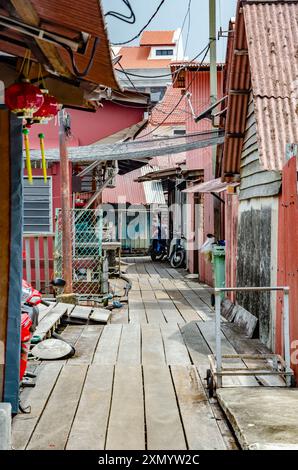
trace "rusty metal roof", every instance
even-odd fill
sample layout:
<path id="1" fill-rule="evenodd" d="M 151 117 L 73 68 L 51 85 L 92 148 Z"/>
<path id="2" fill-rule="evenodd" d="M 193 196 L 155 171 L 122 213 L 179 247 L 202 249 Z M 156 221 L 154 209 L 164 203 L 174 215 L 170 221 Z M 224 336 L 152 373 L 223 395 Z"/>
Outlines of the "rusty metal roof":
<path id="1" fill-rule="evenodd" d="M 298 142 L 298 2 L 251 3 L 245 4 L 243 8 L 251 71 L 252 88 L 253 92 L 258 138 L 259 154 L 261 163 L 264 168 L 270 170 L 281 170 L 284 163 L 285 148 L 287 143 Z"/>
<path id="2" fill-rule="evenodd" d="M 235 28 L 230 28 L 226 63 L 227 67 L 225 85 L 228 96 L 228 107 L 225 125 L 225 139 L 221 174 L 227 180 L 231 176 L 239 173 L 241 152 L 245 128 L 247 109 L 250 89 L 252 89 L 256 121 L 260 162 L 265 169 L 272 170 L 281 170 L 284 162 L 285 146 L 287 142 L 298 142 L 298 119 L 297 115 L 298 81 L 298 1 L 266 1 L 248 0 L 238 2 Z"/>

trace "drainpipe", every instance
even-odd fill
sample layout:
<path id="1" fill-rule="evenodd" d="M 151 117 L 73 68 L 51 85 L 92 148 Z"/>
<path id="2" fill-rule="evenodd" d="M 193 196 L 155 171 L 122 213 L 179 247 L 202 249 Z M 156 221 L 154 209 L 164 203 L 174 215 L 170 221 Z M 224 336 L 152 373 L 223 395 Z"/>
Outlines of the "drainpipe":
<path id="1" fill-rule="evenodd" d="M 70 176 L 68 155 L 67 150 L 64 120 L 64 110 L 59 110 L 59 143 L 60 157 L 61 179 L 61 207 L 62 229 L 62 246 L 63 268 L 63 277 L 66 282 L 64 292 L 68 294 L 72 293 L 72 242 L 71 238 L 72 228 L 72 220 L 70 208 L 71 208 L 70 193 Z"/>

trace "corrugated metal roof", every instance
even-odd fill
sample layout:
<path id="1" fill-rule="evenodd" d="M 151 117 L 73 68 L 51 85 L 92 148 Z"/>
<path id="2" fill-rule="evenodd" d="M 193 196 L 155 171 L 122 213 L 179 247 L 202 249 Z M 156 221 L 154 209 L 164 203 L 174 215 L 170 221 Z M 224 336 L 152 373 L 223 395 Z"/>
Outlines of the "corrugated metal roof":
<path id="1" fill-rule="evenodd" d="M 145 167 L 131 172 L 124 175 L 116 175 L 116 188 L 106 188 L 103 192 L 103 203 L 117 204 L 122 203 L 127 203 L 135 205 L 160 204 L 165 204 L 165 199 L 162 184 L 158 181 L 156 181 L 141 183 L 136 182 L 138 177 L 148 172 Z M 149 167 L 149 171 L 153 169 Z"/>
<path id="2" fill-rule="evenodd" d="M 247 44 L 244 23 L 244 17 L 238 8 L 235 24 L 230 22 L 228 43 L 226 61 L 226 66 L 224 83 L 225 85 L 224 94 L 228 94 L 228 98 L 227 111 L 225 125 L 225 138 L 221 172 L 225 178 L 240 172 L 240 157 L 243 140 L 243 136 L 245 129 L 247 106 L 248 106 L 250 83 L 250 73 L 248 55 L 244 53 L 247 49 Z M 235 51 L 243 51 L 242 54 L 236 54 Z M 237 91 L 237 94 L 233 94 L 231 90 Z"/>
<path id="3" fill-rule="evenodd" d="M 238 2 L 238 7 L 235 28 L 235 32 L 230 32 L 228 44 L 226 88 L 229 94 L 225 130 L 226 130 L 222 168 L 222 176 L 227 179 L 234 174 L 238 174 L 240 169 L 240 159 L 246 120 L 246 115 L 249 97 L 248 92 L 252 87 L 254 103 L 260 163 L 267 170 L 281 170 L 284 162 L 285 148 L 287 142 L 298 142 L 298 117 L 297 113 L 298 93 L 298 1 L 264 1 L 260 2 L 256 1 L 248 1 Z"/>
<path id="4" fill-rule="evenodd" d="M 147 201 L 145 195 L 143 184 L 138 183 L 135 181 L 140 174 L 140 170 L 136 170 L 131 172 L 124 175 L 116 175 L 116 188 L 108 188 L 104 189 L 103 194 L 103 203 L 117 204 L 126 202 L 132 204 L 139 204 L 146 205 Z"/>
<path id="5" fill-rule="evenodd" d="M 285 148 L 287 143 L 298 142 L 298 1 L 290 3 L 281 2 L 258 4 L 247 4 L 243 7 L 248 45 L 257 128 L 260 160 L 264 168 L 270 170 L 282 170 L 284 162 Z"/>

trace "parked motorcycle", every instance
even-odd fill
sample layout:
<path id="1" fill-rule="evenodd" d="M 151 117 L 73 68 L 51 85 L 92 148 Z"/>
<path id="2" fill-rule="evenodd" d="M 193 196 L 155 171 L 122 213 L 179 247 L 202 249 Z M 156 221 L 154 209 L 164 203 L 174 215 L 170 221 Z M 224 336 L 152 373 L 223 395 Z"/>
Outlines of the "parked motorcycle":
<path id="1" fill-rule="evenodd" d="M 153 262 L 154 261 L 161 261 L 166 255 L 167 257 L 167 244 L 166 240 L 153 239 L 151 244 L 149 248 L 149 254 Z"/>
<path id="2" fill-rule="evenodd" d="M 182 235 L 181 234 L 181 238 L 173 238 L 170 245 L 169 254 L 169 259 L 170 263 L 173 268 L 177 268 L 184 267 L 185 265 L 186 256 L 185 243 L 186 238 Z"/>
<path id="3" fill-rule="evenodd" d="M 159 219 L 158 226 L 156 226 L 154 231 L 153 236 L 150 247 L 149 248 L 149 254 L 151 257 L 152 261 L 161 261 L 164 257 L 168 255 L 168 248 L 167 235 L 165 227 L 161 222 L 161 218 L 159 216 Z"/>

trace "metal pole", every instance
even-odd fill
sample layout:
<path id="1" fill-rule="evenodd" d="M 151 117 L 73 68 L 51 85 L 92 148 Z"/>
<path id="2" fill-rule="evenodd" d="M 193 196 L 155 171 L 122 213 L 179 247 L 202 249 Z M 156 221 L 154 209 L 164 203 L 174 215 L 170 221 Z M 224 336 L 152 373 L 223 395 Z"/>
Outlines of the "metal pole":
<path id="1" fill-rule="evenodd" d="M 66 285 L 64 290 L 66 294 L 72 293 L 72 242 L 71 238 L 72 228 L 71 214 L 70 189 L 70 179 L 69 164 L 66 141 L 64 122 L 64 112 L 62 109 L 59 113 L 59 144 L 60 158 L 61 180 L 61 207 L 62 229 L 62 246 L 63 268 L 63 275 Z"/>
<path id="2" fill-rule="evenodd" d="M 290 353 L 290 348 L 289 327 L 289 289 L 285 287 L 284 292 L 284 302 L 283 317 L 284 349 L 284 355 L 286 367 L 286 372 L 290 372 L 291 370 Z M 287 386 L 291 386 L 291 378 L 290 376 L 286 376 L 286 382 Z"/>
<path id="3" fill-rule="evenodd" d="M 210 100 L 212 106 L 217 100 L 217 61 L 216 38 L 216 0 L 209 0 L 209 29 L 210 51 Z M 216 146 L 213 146 L 212 151 L 213 171 L 215 175 L 216 163 Z"/>
<path id="4" fill-rule="evenodd" d="M 221 339 L 221 294 L 215 290 L 215 323 L 216 345 L 216 371 L 217 373 L 221 373 L 222 367 L 222 362 Z M 218 376 L 217 377 L 217 386 L 220 388 L 222 385 L 222 376 L 220 375 Z"/>

